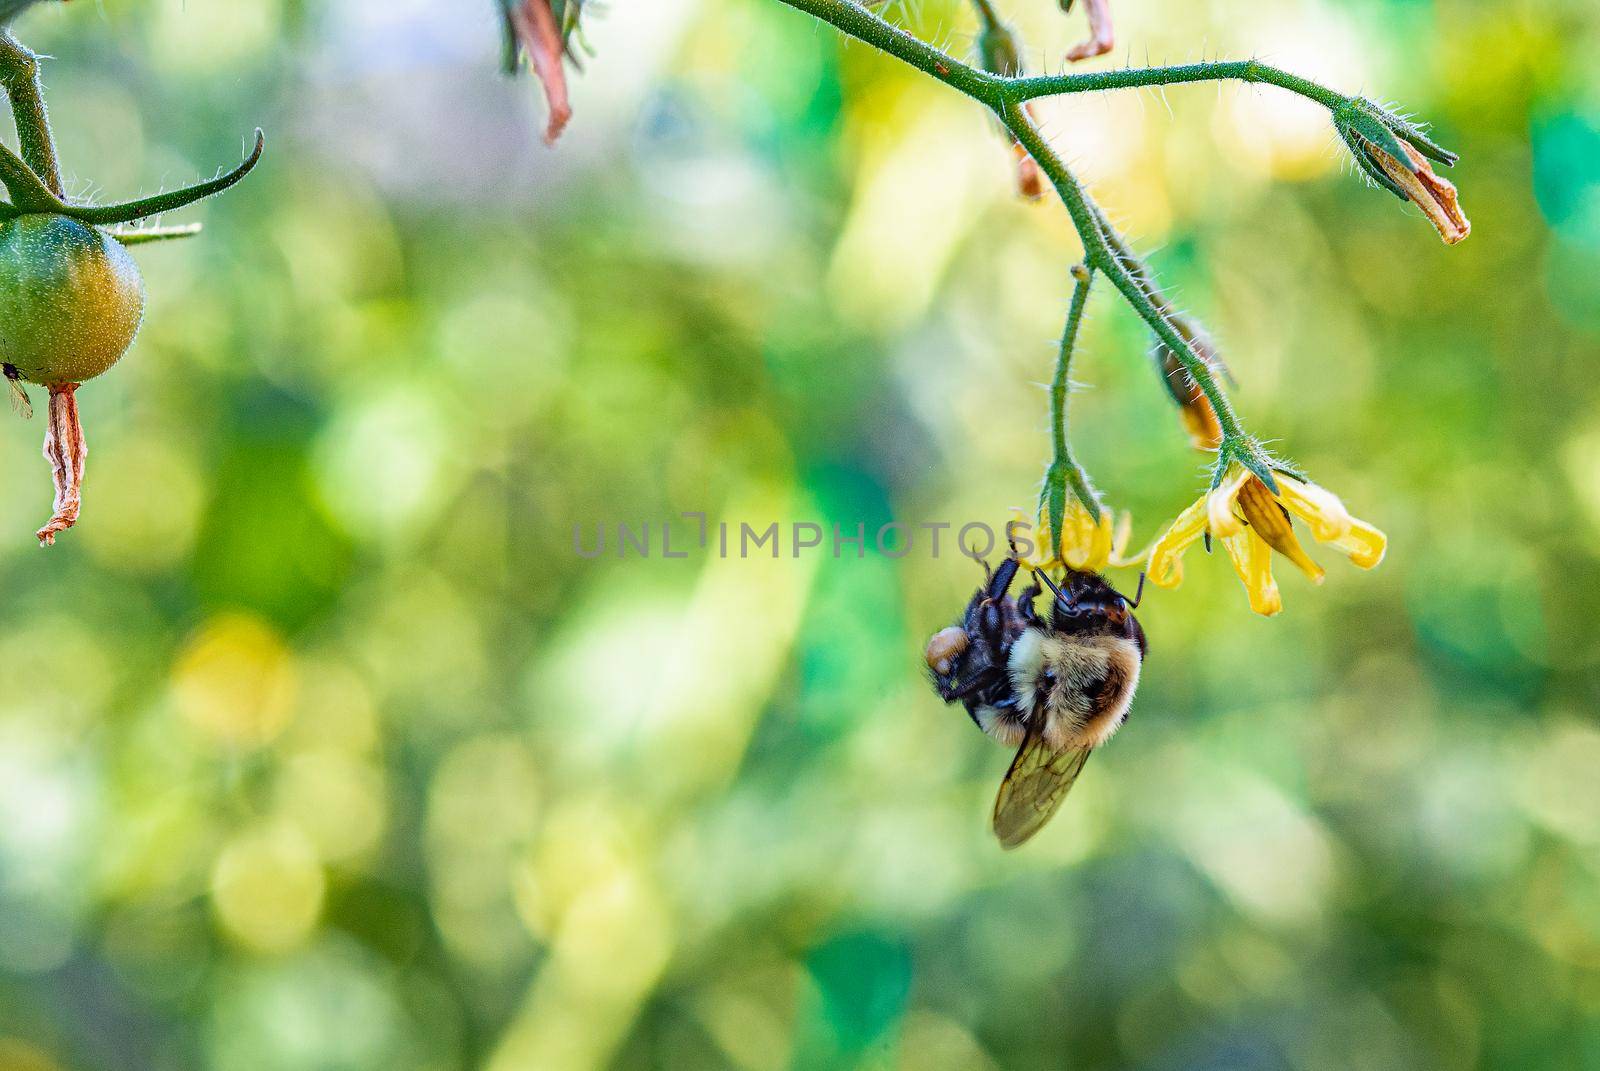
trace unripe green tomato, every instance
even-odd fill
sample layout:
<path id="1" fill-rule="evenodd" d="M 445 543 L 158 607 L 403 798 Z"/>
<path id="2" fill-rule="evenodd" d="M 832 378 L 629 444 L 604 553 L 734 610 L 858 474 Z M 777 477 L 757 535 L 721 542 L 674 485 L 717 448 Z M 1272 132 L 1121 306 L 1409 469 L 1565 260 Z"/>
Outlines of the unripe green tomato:
<path id="1" fill-rule="evenodd" d="M 140 272 L 127 250 L 109 234 L 61 215 L 28 214 L 0 223 L 0 363 L 15 367 L 23 379 L 42 384 L 80 383 L 105 372 L 128 350 L 141 323 L 145 293 Z"/>

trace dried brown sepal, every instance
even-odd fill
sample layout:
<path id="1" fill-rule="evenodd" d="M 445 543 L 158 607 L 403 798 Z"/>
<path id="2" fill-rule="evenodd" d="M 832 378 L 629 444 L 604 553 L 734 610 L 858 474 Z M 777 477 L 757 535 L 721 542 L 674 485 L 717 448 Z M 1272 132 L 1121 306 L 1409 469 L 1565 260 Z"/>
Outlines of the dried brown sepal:
<path id="1" fill-rule="evenodd" d="M 1084 0 L 1089 26 L 1089 37 L 1068 50 L 1067 59 L 1073 63 L 1108 53 L 1114 46 L 1114 33 L 1108 0 Z"/>
<path id="2" fill-rule="evenodd" d="M 1447 245 L 1458 244 L 1470 234 L 1471 224 L 1460 208 L 1458 192 L 1453 184 L 1436 173 L 1427 159 L 1408 142 L 1396 140 L 1409 159 L 1410 167 L 1369 141 L 1365 141 L 1369 156 L 1405 193 L 1424 213 Z"/>
<path id="3" fill-rule="evenodd" d="M 511 18 L 520 46 L 528 56 L 544 91 L 549 112 L 545 137 L 546 144 L 553 144 L 561 135 L 572 115 L 563 62 L 565 47 L 563 33 L 549 0 L 523 0 L 511 9 Z"/>
<path id="4" fill-rule="evenodd" d="M 49 386 L 48 418 L 43 453 L 51 466 L 55 492 L 52 517 L 36 534 L 41 546 L 53 545 L 56 534 L 75 525 L 81 506 L 81 491 L 87 452 L 75 398 L 78 384 L 68 383 Z"/>

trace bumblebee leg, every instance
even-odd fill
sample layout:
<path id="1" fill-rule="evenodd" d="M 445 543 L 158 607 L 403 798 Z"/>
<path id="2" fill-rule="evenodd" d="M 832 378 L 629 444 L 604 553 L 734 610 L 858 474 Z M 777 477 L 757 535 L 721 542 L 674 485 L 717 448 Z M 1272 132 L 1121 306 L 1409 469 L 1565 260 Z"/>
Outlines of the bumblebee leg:
<path id="1" fill-rule="evenodd" d="M 1004 632 L 1004 621 L 1000 607 L 994 600 L 985 600 L 980 609 L 978 616 L 978 636 L 988 650 L 998 650 L 1003 642 Z"/>
<path id="2" fill-rule="evenodd" d="M 1020 567 L 1020 562 L 1014 557 L 1009 557 L 994 571 L 987 584 L 986 593 L 989 599 L 996 600 L 1003 598 L 1009 589 Z"/>
<path id="3" fill-rule="evenodd" d="M 1036 579 L 1020 592 L 1017 598 L 1017 605 L 1024 622 L 1031 624 L 1038 620 L 1034 607 L 1034 599 L 1041 594 L 1042 588 Z"/>
<path id="4" fill-rule="evenodd" d="M 983 693 L 1000 682 L 1002 678 L 997 670 L 992 668 L 983 671 L 963 683 L 957 688 L 953 690 L 951 698 L 956 699 L 968 704 L 976 702 Z"/>

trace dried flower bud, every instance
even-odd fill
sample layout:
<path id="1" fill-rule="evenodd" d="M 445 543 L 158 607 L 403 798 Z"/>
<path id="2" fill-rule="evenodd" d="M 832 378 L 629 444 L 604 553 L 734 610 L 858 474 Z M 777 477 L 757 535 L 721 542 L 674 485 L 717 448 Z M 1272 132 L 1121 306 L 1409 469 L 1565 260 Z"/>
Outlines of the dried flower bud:
<path id="1" fill-rule="evenodd" d="M 553 144 L 563 131 L 572 114 L 563 61 L 570 58 L 569 41 L 577 26 L 582 0 L 501 0 L 505 19 L 507 66 L 514 72 L 519 55 L 526 55 L 544 91 L 549 111 L 545 136 L 546 144 Z"/>
<path id="2" fill-rule="evenodd" d="M 1407 159 L 1400 160 L 1373 143 L 1364 141 L 1364 148 L 1370 158 L 1400 189 L 1406 198 L 1417 204 L 1435 227 L 1446 244 L 1453 245 L 1465 239 L 1470 234 L 1471 224 L 1459 207 L 1457 188 L 1452 183 L 1436 174 L 1428 160 L 1405 140 L 1397 143 Z"/>
<path id="3" fill-rule="evenodd" d="M 1222 442 L 1222 430 L 1213 406 L 1198 384 L 1180 362 L 1169 346 L 1157 338 L 1151 349 L 1151 356 L 1171 396 L 1179 408 L 1180 417 L 1195 449 L 1204 452 L 1215 450 Z M 1174 325 L 1196 353 L 1211 367 L 1225 371 L 1210 341 L 1199 327 L 1186 317 L 1173 317 Z"/>
<path id="4" fill-rule="evenodd" d="M 1335 111 L 1335 126 L 1359 166 L 1370 179 L 1402 199 L 1415 202 L 1438 231 L 1445 244 L 1457 244 L 1470 234 L 1470 223 L 1460 208 L 1456 187 L 1433 170 L 1430 160 L 1451 167 L 1458 157 L 1433 141 L 1415 124 L 1364 99 L 1356 99 Z"/>
<path id="5" fill-rule="evenodd" d="M 978 10 L 981 27 L 976 41 L 980 64 L 986 70 L 1004 77 L 1017 77 L 1025 73 L 1021 57 L 1021 48 L 1019 39 L 1011 27 L 998 19 L 992 7 L 986 4 L 979 4 Z M 1020 196 L 1032 200 L 1040 198 L 1044 192 L 1043 177 L 1037 163 L 1007 130 L 1006 135 L 1012 146 L 1016 157 L 1016 187 Z M 1031 104 L 1026 106 L 1031 116 Z"/>
<path id="6" fill-rule="evenodd" d="M 1020 42 L 1012 28 L 986 11 L 981 16 L 982 25 L 977 40 L 980 61 L 984 69 L 1004 77 L 1015 77 L 1022 73 Z"/>
<path id="7" fill-rule="evenodd" d="M 1037 200 L 1044 195 L 1044 181 L 1042 173 L 1036 162 L 1021 144 L 1013 140 L 1012 144 L 1016 157 L 1016 182 L 1018 194 L 1029 200 Z"/>
<path id="8" fill-rule="evenodd" d="M 1114 46 L 1114 35 L 1108 0 L 1085 0 L 1089 25 L 1089 38 L 1070 48 L 1066 58 L 1073 63 L 1110 52 Z M 1063 11 L 1071 6 L 1069 2 L 1063 4 Z"/>

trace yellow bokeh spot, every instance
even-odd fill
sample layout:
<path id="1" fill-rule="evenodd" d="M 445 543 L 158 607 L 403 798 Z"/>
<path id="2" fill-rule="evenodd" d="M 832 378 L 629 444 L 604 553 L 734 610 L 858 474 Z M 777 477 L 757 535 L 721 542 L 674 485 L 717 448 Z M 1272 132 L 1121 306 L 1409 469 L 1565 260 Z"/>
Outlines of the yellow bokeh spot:
<path id="1" fill-rule="evenodd" d="M 321 860 L 332 862 L 356 857 L 376 846 L 386 822 L 384 783 L 380 773 L 374 766 L 335 751 L 299 755 L 287 764 L 278 786 L 279 810 L 305 832 Z"/>
<path id="2" fill-rule="evenodd" d="M 0 1038 L 0 1071 L 59 1071 L 60 1065 L 43 1050 L 30 1042 L 17 1038 Z"/>
<path id="3" fill-rule="evenodd" d="M 162 0 L 153 6 L 149 37 L 150 52 L 161 69 L 172 71 L 212 72 L 243 61 L 248 57 L 259 55 L 280 38 L 282 15 L 279 0 L 234 0 L 226 4 L 194 4 L 179 0 Z"/>
<path id="4" fill-rule="evenodd" d="M 0 1071 L 59 1071 L 60 1065 L 43 1050 L 30 1042 L 18 1038 L 8 1037 L 0 1037 Z"/>
<path id="5" fill-rule="evenodd" d="M 227 933 L 245 947 L 262 952 L 281 952 L 299 945 L 311 932 L 321 912 L 326 884 L 312 844 L 298 828 L 286 823 L 277 823 L 245 832 L 232 840 L 217 859 L 210 884 L 215 913 Z"/>
<path id="6" fill-rule="evenodd" d="M 226 614 L 209 621 L 190 639 L 173 672 L 175 698 L 180 712 L 187 722 L 219 742 L 237 745 L 261 745 L 274 739 L 284 728 L 292 713 L 296 688 L 292 655 L 274 630 L 259 619 L 241 614 Z"/>
<path id="7" fill-rule="evenodd" d="M 204 496 L 203 479 L 191 455 L 161 440 L 129 437 L 97 459 L 96 486 L 97 525 L 83 527 L 84 543 L 97 559 L 109 565 L 136 571 L 152 572 L 167 568 L 184 557 L 193 546 Z"/>
<path id="8" fill-rule="evenodd" d="M 371 688 L 362 676 L 334 658 L 302 657 L 297 660 L 295 712 L 292 725 L 283 743 L 286 748 L 310 750 L 333 750 L 355 755 L 370 753 L 378 747 L 381 734 L 378 712 Z"/>

